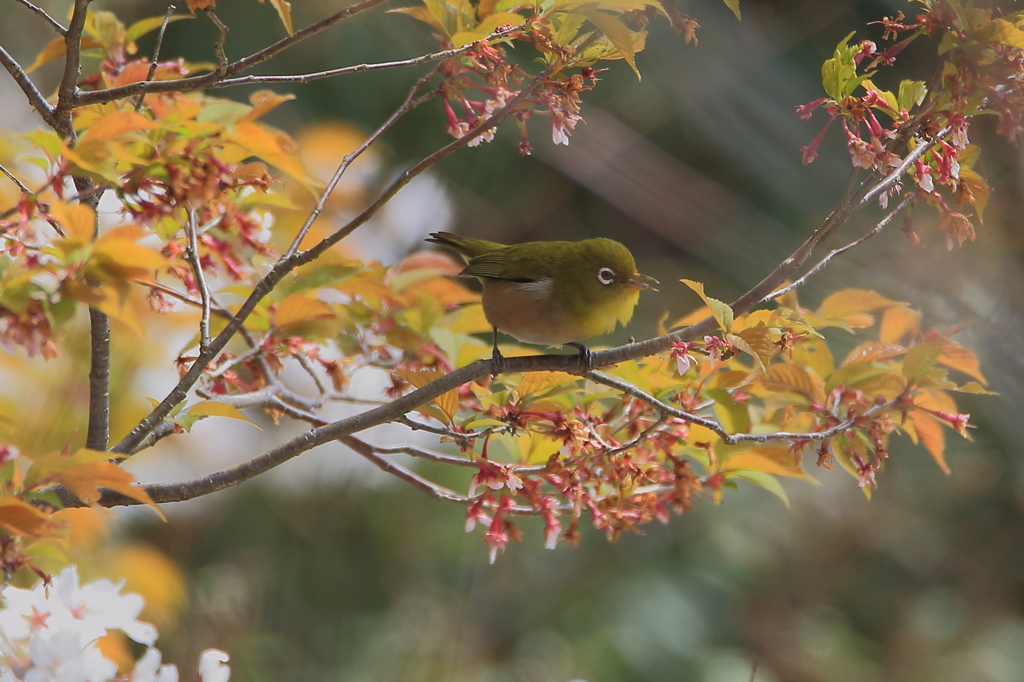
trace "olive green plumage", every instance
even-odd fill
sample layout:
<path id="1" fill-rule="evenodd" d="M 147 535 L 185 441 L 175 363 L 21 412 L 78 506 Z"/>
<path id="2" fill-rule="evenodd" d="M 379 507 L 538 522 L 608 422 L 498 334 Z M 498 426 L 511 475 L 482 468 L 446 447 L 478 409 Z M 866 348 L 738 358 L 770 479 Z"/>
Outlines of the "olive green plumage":
<path id="1" fill-rule="evenodd" d="M 466 238 L 444 232 L 432 233 L 427 241 L 449 247 L 463 255 L 468 262 L 462 274 L 479 277 L 483 285 L 483 308 L 488 321 L 496 328 L 522 341 L 552 346 L 573 345 L 581 348 L 581 358 L 585 349 L 577 342 L 613 330 L 617 323 L 626 324 L 631 317 L 641 289 L 653 290 L 654 280 L 637 272 L 633 256 L 625 246 L 612 240 L 601 238 L 578 241 L 531 242 L 508 246 L 483 240 Z"/>

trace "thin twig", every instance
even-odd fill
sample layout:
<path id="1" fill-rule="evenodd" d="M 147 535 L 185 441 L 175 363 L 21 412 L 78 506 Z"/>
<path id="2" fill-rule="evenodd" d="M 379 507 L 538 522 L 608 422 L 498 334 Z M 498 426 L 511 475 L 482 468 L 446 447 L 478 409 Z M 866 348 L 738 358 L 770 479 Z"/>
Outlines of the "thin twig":
<path id="1" fill-rule="evenodd" d="M 227 71 L 229 63 L 225 53 L 225 48 L 226 38 L 229 31 L 229 27 L 221 21 L 212 8 L 208 7 L 202 11 L 208 16 L 218 29 L 219 34 L 214 46 L 218 64 L 218 68 L 215 72 L 216 75 L 223 76 Z"/>
<path id="2" fill-rule="evenodd" d="M 40 16 L 52 26 L 61 36 L 65 36 L 67 31 L 65 28 L 43 9 L 33 4 L 27 0 L 15 0 Z"/>
<path id="3" fill-rule="evenodd" d="M 659 411 L 657 419 L 645 429 L 634 439 L 616 448 L 609 450 L 606 454 L 611 455 L 615 455 L 629 450 L 643 443 L 650 435 L 656 431 L 668 421 L 668 415 L 663 412 Z"/>
<path id="4" fill-rule="evenodd" d="M 203 308 L 203 302 L 187 295 L 163 284 L 150 280 L 132 278 L 131 282 L 145 286 L 153 290 L 167 295 L 189 305 L 199 308 Z M 234 314 L 227 308 L 220 306 L 214 305 L 211 299 L 211 313 L 223 318 L 230 320 Z"/>
<path id="5" fill-rule="evenodd" d="M 31 194 L 31 193 L 27 186 L 19 179 L 10 172 L 7 168 L 0 164 L 0 171 L 10 179 L 23 193 L 27 194 Z"/>
<path id="6" fill-rule="evenodd" d="M 316 371 L 309 358 L 303 353 L 296 353 L 293 357 L 314 382 L 321 396 L 325 396 L 330 392 L 319 375 Z"/>
<path id="7" fill-rule="evenodd" d="M 174 4 L 169 5 L 158 33 L 147 76 L 144 80 L 148 82 L 153 80 L 158 66 L 158 61 L 165 32 L 172 15 L 177 8 Z M 145 99 L 145 95 L 140 95 L 135 106 L 135 111 L 138 112 L 141 108 Z"/>
<path id="8" fill-rule="evenodd" d="M 189 245 L 186 251 L 186 257 L 191 266 L 201 298 L 202 308 L 200 323 L 200 354 L 205 355 L 209 352 L 210 338 L 210 316 L 211 308 L 210 295 L 203 271 L 198 247 L 197 220 L 196 209 L 191 209 L 185 226 Z"/>
<path id="9" fill-rule="evenodd" d="M 282 260 L 290 258 L 297 252 L 302 242 L 312 225 L 322 212 L 328 199 L 331 195 L 344 174 L 354 161 L 368 149 L 374 142 L 397 122 L 402 116 L 413 108 L 412 104 L 417 93 L 437 72 L 436 67 L 415 82 L 402 103 L 383 124 L 352 152 L 345 156 L 326 187 L 313 210 L 284 254 Z"/>
<path id="10" fill-rule="evenodd" d="M 299 42 L 359 13 L 383 4 L 389 0 L 363 0 L 347 7 L 324 19 L 296 31 L 291 35 L 249 56 L 227 65 L 223 73 L 216 72 L 182 79 L 142 82 L 89 92 L 81 93 L 76 101 L 76 107 L 107 102 L 143 94 L 203 90 L 228 77 L 240 74 L 255 66 L 268 60 Z"/>
<path id="11" fill-rule="evenodd" d="M 865 193 L 858 203 L 858 208 L 864 207 L 883 192 L 896 183 L 908 169 L 940 140 L 950 133 L 950 127 L 943 129 L 932 138 L 921 142 L 905 158 L 901 163 L 880 182 Z"/>
<path id="12" fill-rule="evenodd" d="M 434 61 L 438 61 L 461 55 L 474 49 L 478 44 L 472 43 L 458 48 L 445 50 L 408 59 L 386 62 L 362 64 L 306 74 L 290 75 L 256 76 L 247 76 L 227 79 L 214 84 L 210 88 L 222 88 L 243 85 L 273 83 L 309 83 L 310 81 L 353 73 L 418 65 Z M 496 32 L 484 40 L 489 41 L 506 35 L 516 29 Z"/>
<path id="13" fill-rule="evenodd" d="M 46 123 L 51 124 L 53 120 L 53 107 L 48 102 L 19 64 L 4 48 L 0 45 L 0 62 L 9 73 L 25 95 L 30 103 Z"/>
<path id="14" fill-rule="evenodd" d="M 829 262 L 832 258 L 858 246 L 862 244 L 882 231 L 892 220 L 896 215 L 916 200 L 915 193 L 910 193 L 901 203 L 870 230 L 859 238 L 843 246 L 831 251 L 801 277 L 790 284 L 766 296 L 760 303 L 765 303 L 778 298 L 807 283 L 809 278 L 821 271 Z"/>

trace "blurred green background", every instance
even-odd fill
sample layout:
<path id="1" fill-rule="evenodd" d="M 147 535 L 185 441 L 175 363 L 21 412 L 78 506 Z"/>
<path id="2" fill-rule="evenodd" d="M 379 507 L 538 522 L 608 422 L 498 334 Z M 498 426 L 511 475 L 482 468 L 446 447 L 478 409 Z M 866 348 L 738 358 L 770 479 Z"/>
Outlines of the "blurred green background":
<path id="1" fill-rule="evenodd" d="M 994 135 L 990 121 L 977 121 L 970 137 L 984 149 L 980 168 L 995 190 L 978 241 L 949 252 L 927 209 L 913 216 L 923 244 L 915 248 L 895 229 L 840 259 L 800 293 L 807 305 L 844 286 L 870 287 L 923 309 L 927 326 L 969 325 L 956 338 L 977 351 L 999 397 L 966 398 L 960 406 L 978 426 L 973 444 L 951 439 L 947 478 L 922 450 L 900 441 L 870 503 L 844 473 L 817 470 L 820 487 L 787 481 L 792 508 L 752 485 L 728 492 L 721 507 L 702 499 L 690 513 L 610 545 L 600 533 L 587 532 L 579 549 L 542 550 L 539 526 L 525 522 L 526 538 L 490 566 L 478 533 L 463 533 L 463 509 L 438 502 L 366 468 L 338 444 L 288 463 L 267 480 L 168 509 L 169 524 L 119 510 L 115 542 L 147 542 L 181 563 L 189 595 L 177 618 L 162 624 L 160 647 L 187 672 L 198 650 L 212 645 L 230 652 L 236 680 L 609 682 L 621 680 L 747 682 L 756 660 L 758 682 L 1018 682 L 1024 679 L 1024 479 L 1019 445 L 1024 438 L 1019 406 L 1024 401 L 1021 150 Z M 802 167 L 800 149 L 816 135 L 825 118 L 800 122 L 793 107 L 820 97 L 820 64 L 848 32 L 880 41 L 880 27 L 865 24 L 916 6 L 900 1 L 741 0 L 742 23 L 718 0 L 693 0 L 680 8 L 700 21 L 699 46 L 685 45 L 664 22 L 654 22 L 646 50 L 637 56 L 642 82 L 620 61 L 584 99 L 583 118 L 567 148 L 552 145 L 546 119 L 531 122 L 534 157 L 516 155 L 517 130 L 500 131 L 494 143 L 459 152 L 405 191 L 389 219 L 357 232 L 360 249 L 388 261 L 415 249 L 428 229 L 446 229 L 502 241 L 609 236 L 629 245 L 644 271 L 667 283 L 660 296 L 644 296 L 633 324 L 608 342 L 651 335 L 662 312 L 686 313 L 698 303 L 676 279 L 703 280 L 711 295 L 728 301 L 771 271 L 836 204 L 851 168 L 835 129 L 812 166 Z M 260 73 L 296 73 L 415 56 L 437 48 L 426 26 L 378 8 L 313 38 L 265 65 Z M 274 111 L 270 121 L 296 135 L 314 122 L 343 121 L 371 131 L 395 108 L 424 66 L 273 88 L 299 99 Z M 385 137 L 377 185 L 449 140 L 440 103 L 434 101 L 411 115 Z M 249 0 L 222 0 L 217 12 L 231 28 L 227 55 L 236 59 L 284 35 L 272 7 Z M 0 41 L 25 64 L 51 36 L 32 14 L 11 0 L 0 0 Z M 214 29 L 203 17 L 169 28 L 162 55 L 211 60 Z M 884 87 L 932 73 L 935 44 L 920 40 L 876 79 Z M 179 449 L 206 447 L 201 472 L 264 447 L 248 432 L 244 441 L 185 442 Z M 27 105 L 4 75 L 0 95 L 8 132 L 35 127 Z M 94 8 L 115 10 L 127 21 L 163 13 L 168 4 L 153 0 L 96 0 Z M 337 10 L 336 1 L 293 2 L 296 27 Z M 881 214 L 875 207 L 852 221 L 833 246 L 852 239 Z M 44 90 L 53 87 L 59 72 L 53 64 L 37 73 Z M 842 350 L 856 341 L 841 332 L 830 337 Z M 41 2 L 63 19 L 68 2 Z M 156 479 L 175 477 L 175 470 L 154 468 Z M 152 35 L 140 44 L 142 55 L 152 50 Z M 220 94 L 245 99 L 242 87 Z"/>

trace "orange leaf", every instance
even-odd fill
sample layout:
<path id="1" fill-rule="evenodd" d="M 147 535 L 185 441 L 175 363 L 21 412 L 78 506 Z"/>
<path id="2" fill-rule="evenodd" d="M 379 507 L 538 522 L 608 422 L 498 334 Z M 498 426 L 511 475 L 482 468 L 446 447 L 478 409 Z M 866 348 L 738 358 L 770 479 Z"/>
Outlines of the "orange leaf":
<path id="1" fill-rule="evenodd" d="M 313 318 L 327 318 L 334 317 L 335 313 L 331 310 L 329 306 L 321 301 L 298 294 L 288 297 L 276 306 L 275 318 L 275 326 L 282 328 L 294 323 Z"/>
<path id="2" fill-rule="evenodd" d="M 277 94 L 270 90 L 258 90 L 250 95 L 249 101 L 253 108 L 242 120 L 245 121 L 254 121 L 261 117 L 281 104 L 295 99 L 295 95 L 290 93 L 286 94 Z"/>
<path id="3" fill-rule="evenodd" d="M 136 479 L 127 471 L 110 461 L 95 461 L 69 468 L 55 475 L 54 479 L 87 504 L 93 506 L 97 504 L 101 495 L 100 488 L 104 488 L 151 506 L 160 516 L 166 520 L 162 512 L 152 500 L 144 488 L 134 485 Z"/>
<path id="4" fill-rule="evenodd" d="M 783 446 L 764 446 L 728 456 L 721 464 L 721 471 L 758 471 L 777 476 L 797 478 L 810 481 L 814 480 L 804 470 L 798 457 L 794 455 L 792 451 Z"/>
<path id="5" fill-rule="evenodd" d="M 78 144 L 89 142 L 101 142 L 124 136 L 136 132 L 150 129 L 156 126 L 154 122 L 142 115 L 131 111 L 116 111 L 105 115 L 98 119 L 86 129 Z"/>
<path id="6" fill-rule="evenodd" d="M 964 373 L 978 380 L 983 385 L 987 387 L 988 383 L 980 371 L 980 364 L 977 357 L 971 350 L 955 344 L 950 343 L 942 347 L 942 352 L 938 358 L 938 363 Z"/>
<path id="7" fill-rule="evenodd" d="M 909 428 L 907 430 L 913 440 L 922 444 L 930 453 L 944 473 L 949 474 L 950 470 L 944 458 L 945 438 L 941 424 L 928 413 L 918 410 L 912 410 L 908 415 Z"/>
<path id="8" fill-rule="evenodd" d="M 310 176 L 297 155 L 298 147 L 294 140 L 284 132 L 254 121 L 241 121 L 235 125 L 232 139 L 249 153 L 271 164 L 310 188 L 318 183 Z"/>
<path id="9" fill-rule="evenodd" d="M 416 371 L 406 370 L 400 370 L 395 373 L 418 389 L 444 376 L 444 372 L 437 370 Z M 458 388 L 449 391 L 432 400 L 448 418 L 450 424 L 459 408 Z"/>
<path id="10" fill-rule="evenodd" d="M 197 10 L 203 10 L 214 5 L 216 0 L 185 0 L 188 7 L 193 13 Z"/>
<path id="11" fill-rule="evenodd" d="M 921 316 L 919 312 L 906 307 L 892 307 L 885 310 L 883 314 L 879 332 L 879 340 L 886 343 L 896 343 L 906 336 L 914 337 L 919 327 Z"/>
<path id="12" fill-rule="evenodd" d="M 50 518 L 32 505 L 19 498 L 11 496 L 0 496 L 0 527 L 16 535 L 31 537 L 54 535 L 55 527 Z"/>

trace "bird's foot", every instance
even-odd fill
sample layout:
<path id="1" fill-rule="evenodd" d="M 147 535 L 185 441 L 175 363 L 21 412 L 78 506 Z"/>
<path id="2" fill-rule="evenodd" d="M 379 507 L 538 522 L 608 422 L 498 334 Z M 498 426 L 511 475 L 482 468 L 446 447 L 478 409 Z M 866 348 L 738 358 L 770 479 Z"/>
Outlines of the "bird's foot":
<path id="1" fill-rule="evenodd" d="M 581 374 L 586 374 L 593 370 L 593 358 L 591 350 L 586 345 L 578 343 L 568 343 L 567 345 L 578 349 L 578 366 Z"/>
<path id="2" fill-rule="evenodd" d="M 491 360 L 492 364 L 492 370 L 491 374 L 492 378 L 497 378 L 504 370 L 504 359 L 496 345 L 492 352 L 492 356 Z"/>

